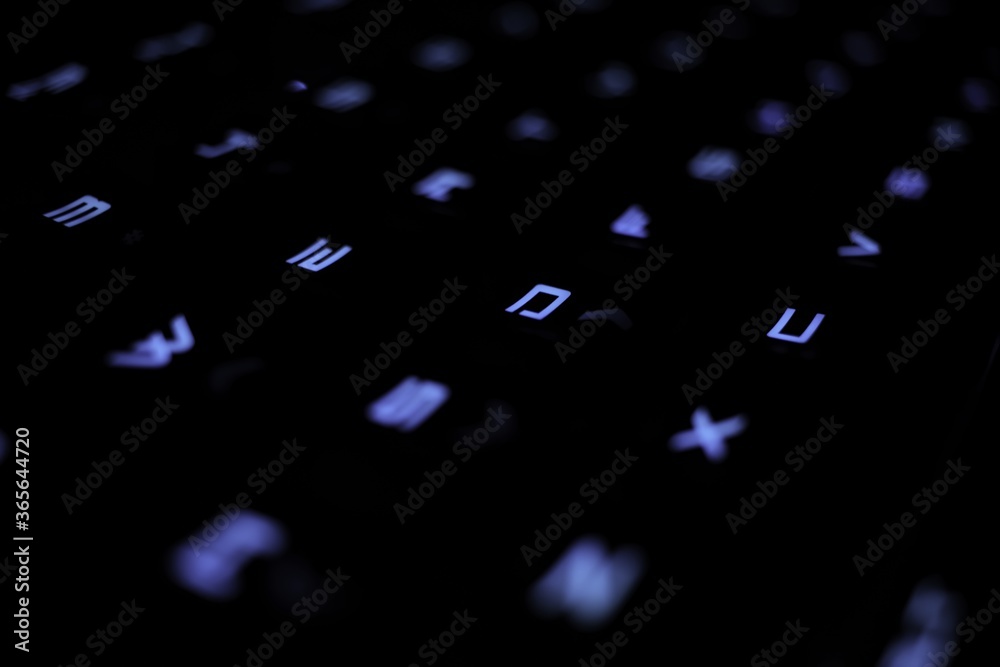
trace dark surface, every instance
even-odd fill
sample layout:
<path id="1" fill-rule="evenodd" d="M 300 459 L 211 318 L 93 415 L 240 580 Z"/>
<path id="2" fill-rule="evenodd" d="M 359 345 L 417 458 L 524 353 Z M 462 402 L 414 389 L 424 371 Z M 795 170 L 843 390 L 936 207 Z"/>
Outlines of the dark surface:
<path id="1" fill-rule="evenodd" d="M 16 55 L 7 51 L 4 84 L 29 79 L 73 59 L 91 68 L 86 82 L 59 95 L 3 101 L 8 169 L 0 260 L 5 297 L 3 430 L 31 429 L 32 659 L 65 665 L 84 652 L 97 663 L 246 664 L 246 651 L 288 619 L 298 631 L 267 665 L 351 661 L 429 664 L 417 651 L 464 609 L 479 620 L 439 659 L 440 664 L 577 664 L 620 629 L 630 637 L 612 664 L 741 663 L 780 638 L 786 620 L 811 628 L 783 664 L 874 664 L 900 630 L 901 612 L 916 582 L 936 573 L 976 611 L 1000 584 L 995 553 L 995 446 L 997 283 L 956 312 L 945 296 L 998 250 L 994 201 L 996 115 L 965 111 L 959 89 L 966 76 L 997 78 L 993 30 L 973 7 L 911 19 L 912 41 L 891 35 L 884 64 L 866 69 L 849 63 L 839 45 L 844 29 L 874 29 L 884 8 L 812 6 L 785 20 L 748 11 L 749 37 L 710 45 L 703 64 L 680 75 L 653 66 L 650 45 L 666 30 L 697 30 L 718 11 L 704 3 L 670 11 L 616 2 L 603 12 L 576 14 L 522 43 L 491 30 L 489 5 L 412 3 L 349 65 L 337 45 L 382 4 L 356 2 L 330 12 L 295 17 L 276 5 L 242 4 L 220 21 L 211 5 L 100 9 L 72 1 Z M 247 477 L 294 438 L 308 449 L 251 506 L 282 523 L 290 540 L 281 556 L 251 562 L 238 598 L 221 604 L 196 597 L 169 579 L 167 553 L 247 487 Z M 645 573 L 622 608 L 599 631 L 579 632 L 563 620 L 539 620 L 524 603 L 526 591 L 578 537 L 592 534 L 645 551 Z M 685 164 L 705 145 L 758 149 L 764 142 L 744 121 L 761 97 L 802 104 L 810 93 L 804 63 L 816 58 L 840 62 L 853 77 L 851 91 L 823 107 L 725 204 L 712 184 L 690 179 Z M 672 434 L 690 427 L 691 407 L 681 391 L 761 313 L 784 287 L 799 295 L 797 317 L 821 311 L 827 318 L 807 345 L 776 345 L 762 336 L 699 400 L 717 420 L 742 412 L 750 422 L 721 464 L 666 446 Z M 961 118 L 973 131 L 969 145 L 940 157 L 924 200 L 897 202 L 869 231 L 884 250 L 866 266 L 836 257 L 844 231 L 892 169 L 929 144 L 928 129 L 936 117 Z M 49 165 L 107 114 L 110 101 L 143 79 L 145 66 L 131 57 L 137 40 L 177 30 L 194 19 L 215 27 L 213 43 L 160 61 L 170 76 L 73 172 L 58 183 Z M 176 208 L 227 161 L 194 156 L 195 143 L 219 143 L 231 127 L 255 132 L 285 105 L 297 118 L 187 226 Z M 366 421 L 365 407 L 409 374 L 446 383 L 453 396 L 428 422 L 406 436 Z M 503 85 L 392 194 L 381 174 L 442 122 L 440 115 L 490 73 Z M 973 469 L 861 578 L 852 560 L 958 457 Z M 630 127 L 520 236 L 510 221 L 605 123 L 616 116 Z M 725 518 L 801 444 L 832 416 L 845 428 L 734 536 Z M 529 567 L 519 551 L 626 447 L 640 460 Z M 182 406 L 69 516 L 61 498 L 166 396 Z M 123 266 L 137 278 L 25 387 L 16 370 L 59 329 Z M 348 381 L 426 305 L 454 277 L 469 288 L 358 397 Z M 183 312 L 197 341 L 194 349 L 156 370 L 107 368 L 103 356 L 166 326 Z M 614 297 L 635 324 L 626 332 L 609 323 L 563 364 L 554 347 L 581 313 Z M 411 45 L 432 34 L 460 34 L 475 47 L 472 61 L 449 73 L 428 73 L 410 63 Z M 286 258 L 327 234 L 353 252 L 292 291 L 282 280 Z M 344 75 L 370 81 L 377 89 L 374 101 L 344 115 L 313 105 L 311 92 Z M 609 59 L 628 62 L 638 78 L 634 96 L 598 101 L 586 93 L 584 77 Z M 474 173 L 476 185 L 442 206 L 413 195 L 409 186 L 441 165 Z M 573 291 L 570 301 L 538 324 L 503 311 L 539 281 Z M 506 138 L 506 122 L 528 108 L 542 108 L 560 128 L 556 142 L 525 145 Z M 351 578 L 314 619 L 300 626 L 289 609 L 337 566 Z M 454 456 L 451 443 L 482 425 L 487 409 L 499 405 L 515 416 L 467 463 Z M 392 509 L 447 458 L 459 471 L 402 526 Z M 221 336 L 278 287 L 288 300 L 232 354 Z M 885 356 L 942 307 L 952 320 L 896 374 Z M 68 230 L 41 215 L 87 193 L 113 204 L 108 213 Z M 99 657 L 85 642 L 132 598 L 148 611 Z M 624 614 L 653 595 L 662 576 L 684 588 L 635 636 L 622 624 Z M 633 248 L 608 233 L 610 221 L 635 202 L 651 215 L 651 239 Z M 660 245 L 674 257 L 626 302 L 614 285 Z M 989 625 L 955 662 L 987 665 L 1000 631 Z M 221 367 L 250 358 L 262 363 L 220 394 L 211 383 Z M 18 2 L 3 25 L 9 28 L 37 6 Z M 308 92 L 286 92 L 290 79 L 306 81 Z"/>

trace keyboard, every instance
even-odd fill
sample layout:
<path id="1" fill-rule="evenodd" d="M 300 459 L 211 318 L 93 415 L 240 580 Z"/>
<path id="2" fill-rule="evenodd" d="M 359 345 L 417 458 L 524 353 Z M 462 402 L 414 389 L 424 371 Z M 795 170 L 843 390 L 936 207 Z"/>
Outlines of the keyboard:
<path id="1" fill-rule="evenodd" d="M 932 0 L 836 7 L 783 0 L 741 0 L 662 7 L 604 0 L 482 3 L 338 0 L 128 4 L 37 0 L 8 6 L 3 105 L 9 156 L 0 256 L 7 300 L 0 464 L 15 492 L 10 546 L 1 562 L 15 664 L 219 663 L 250 667 L 299 663 L 641 665 L 687 662 L 899 667 L 994 664 L 1000 642 L 1000 585 L 993 531 L 1000 270 L 993 190 L 999 62 L 989 23 L 977 8 Z"/>

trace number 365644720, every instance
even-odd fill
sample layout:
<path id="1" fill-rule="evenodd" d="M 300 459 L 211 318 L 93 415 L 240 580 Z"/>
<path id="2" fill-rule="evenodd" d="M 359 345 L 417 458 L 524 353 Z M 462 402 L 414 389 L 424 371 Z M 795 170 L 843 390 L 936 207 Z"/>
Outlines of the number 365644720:
<path id="1" fill-rule="evenodd" d="M 18 428 L 16 432 L 17 437 L 16 444 L 16 463 L 18 467 L 16 474 L 21 478 L 15 483 L 20 490 L 16 492 L 17 504 L 17 509 L 21 511 L 16 514 L 15 521 L 28 521 L 29 495 L 28 491 L 29 483 L 28 477 L 29 441 L 29 430 L 25 428 Z"/>

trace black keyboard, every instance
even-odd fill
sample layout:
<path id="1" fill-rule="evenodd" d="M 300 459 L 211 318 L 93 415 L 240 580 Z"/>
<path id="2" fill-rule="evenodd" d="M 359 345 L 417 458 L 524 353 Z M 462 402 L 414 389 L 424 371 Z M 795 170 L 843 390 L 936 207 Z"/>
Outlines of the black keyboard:
<path id="1" fill-rule="evenodd" d="M 218 664 L 579 665 L 720 664 L 909 667 L 994 664 L 1000 639 L 993 423 L 1000 345 L 994 192 L 999 53 L 982 9 L 931 0 L 846 7 L 768 0 L 654 6 L 604 0 L 490 3 L 317 0 L 125 5 L 40 0 L 8 6 L 3 108 L 9 166 L 0 247 L 6 298 L 4 411 L 0 415 L 0 464 L 15 495 L 0 579 L 12 600 L 8 636 L 17 664 Z"/>

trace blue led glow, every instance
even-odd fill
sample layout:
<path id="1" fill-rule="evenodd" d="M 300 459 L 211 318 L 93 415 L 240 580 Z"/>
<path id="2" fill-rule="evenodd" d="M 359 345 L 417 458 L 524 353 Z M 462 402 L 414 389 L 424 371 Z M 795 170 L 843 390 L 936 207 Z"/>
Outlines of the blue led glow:
<path id="1" fill-rule="evenodd" d="M 476 181 L 473 176 L 468 173 L 449 168 L 439 168 L 423 179 L 414 184 L 412 191 L 416 194 L 440 202 L 451 201 L 451 190 L 456 188 L 463 189 L 471 189 Z"/>
<path id="2" fill-rule="evenodd" d="M 468 42 L 459 38 L 448 36 L 436 36 L 426 40 L 415 46 L 412 52 L 412 61 L 418 66 L 429 71 L 440 72 L 448 71 L 464 65 L 471 58 L 472 48 Z"/>
<path id="3" fill-rule="evenodd" d="M 223 142 L 213 146 L 202 144 L 198 144 L 195 149 L 195 154 L 202 157 L 211 159 L 226 154 L 243 146 L 249 149 L 257 149 L 259 145 L 255 136 L 247 132 L 236 129 L 230 129 L 226 137 Z"/>
<path id="4" fill-rule="evenodd" d="M 892 170 L 884 183 L 885 187 L 898 196 L 905 199 L 918 200 L 925 195 L 930 186 L 930 180 L 927 174 L 914 168 L 906 168 L 900 167 Z"/>
<path id="5" fill-rule="evenodd" d="M 961 597 L 948 591 L 933 577 L 922 581 L 916 586 L 903 613 L 903 634 L 886 649 L 878 663 L 878 667 L 921 667 L 932 664 L 950 664 L 948 656 L 940 660 L 934 656 L 944 656 L 945 645 L 953 638 L 962 602 Z M 934 658 L 928 663 L 928 657 Z"/>
<path id="6" fill-rule="evenodd" d="M 587 89 L 590 94 L 605 99 L 628 96 L 634 92 L 636 85 L 636 78 L 632 69 L 622 62 L 610 62 L 603 65 L 601 69 L 587 78 Z"/>
<path id="7" fill-rule="evenodd" d="M 988 80 L 976 78 L 969 78 L 962 84 L 962 94 L 967 108 L 972 111 L 982 113 L 986 112 L 996 105 L 997 92 L 994 84 Z"/>
<path id="8" fill-rule="evenodd" d="M 540 293 L 550 295 L 556 298 L 540 312 L 524 310 L 522 310 L 518 313 L 522 316 L 537 320 L 543 319 L 569 298 L 571 292 L 566 290 L 542 284 L 537 284 L 524 296 L 512 305 L 506 308 L 506 312 L 514 312 L 523 306 Z"/>
<path id="9" fill-rule="evenodd" d="M 968 144 L 972 134 L 971 130 L 965 122 L 954 118 L 937 118 L 930 129 L 928 138 L 936 149 L 956 150 Z"/>
<path id="10" fill-rule="evenodd" d="M 330 266 L 351 251 L 352 247 L 348 245 L 329 247 L 329 239 L 321 238 L 301 252 L 286 260 L 286 263 L 295 264 L 304 269 L 316 272 Z"/>
<path id="11" fill-rule="evenodd" d="M 374 423 L 403 432 L 413 431 L 424 422 L 446 402 L 452 393 L 446 385 L 429 380 L 422 380 L 414 376 L 408 376 L 393 389 L 369 405 L 366 410 L 366 417 Z"/>
<path id="12" fill-rule="evenodd" d="M 705 147 L 689 161 L 687 167 L 689 174 L 694 178 L 709 181 L 715 181 L 727 178 L 739 168 L 739 156 L 734 150 L 710 147 Z"/>
<path id="13" fill-rule="evenodd" d="M 927 656 L 943 649 L 943 642 L 930 635 L 913 635 L 897 641 L 886 651 L 879 663 L 879 667 L 923 667 L 927 663 Z"/>
<path id="14" fill-rule="evenodd" d="M 841 97 L 851 89 L 851 77 L 845 68 L 838 64 L 830 61 L 809 61 L 806 65 L 806 73 L 808 81 L 818 88 L 829 92 L 831 97 Z"/>
<path id="15" fill-rule="evenodd" d="M 367 103 L 374 97 L 374 87 L 370 84 L 360 80 L 349 78 L 342 78 L 318 90 L 314 96 L 314 102 L 317 106 L 342 113 L 354 109 Z"/>
<path id="16" fill-rule="evenodd" d="M 75 86 L 82 82 L 88 76 L 89 69 L 79 63 L 71 62 L 34 79 L 18 83 L 13 83 L 8 87 L 7 96 L 18 101 L 23 101 L 43 91 L 52 94 L 57 94 Z"/>
<path id="17" fill-rule="evenodd" d="M 794 308 L 787 308 L 778 321 L 774 326 L 766 335 L 771 338 L 784 341 L 802 344 L 809 340 L 822 322 L 825 316 L 822 314 L 816 314 L 803 332 L 798 335 L 791 335 L 782 333 L 783 328 L 791 319 L 795 312 Z"/>
<path id="18" fill-rule="evenodd" d="M 883 63 L 885 50 L 882 43 L 872 33 L 861 31 L 850 31 L 843 34 L 841 41 L 842 48 L 851 60 L 856 64 L 862 66 L 873 66 Z"/>
<path id="19" fill-rule="evenodd" d="M 300 15 L 323 11 L 328 11 L 348 4 L 349 0 L 286 0 L 285 5 L 286 9 L 291 13 Z"/>
<path id="20" fill-rule="evenodd" d="M 4 432 L 0 431 L 0 464 L 2 464 L 6 458 L 8 449 L 8 439 Z"/>
<path id="21" fill-rule="evenodd" d="M 79 84 L 85 79 L 89 72 L 88 68 L 76 63 L 70 63 L 55 70 L 47 76 L 45 90 L 50 93 L 56 94 L 62 92 Z"/>
<path id="22" fill-rule="evenodd" d="M 601 538 L 587 535 L 577 540 L 529 591 L 528 601 L 538 615 L 549 618 L 565 613 L 580 630 L 594 629 L 604 624 L 615 614 L 641 577 L 645 567 L 645 557 L 637 547 L 625 546 L 610 554 Z"/>
<path id="23" fill-rule="evenodd" d="M 525 2 L 511 2 L 500 7 L 493 13 L 493 22 L 499 32 L 509 37 L 517 39 L 528 39 L 537 33 L 539 21 L 535 10 Z"/>
<path id="24" fill-rule="evenodd" d="M 959 619 L 956 610 L 960 604 L 959 596 L 949 592 L 943 587 L 930 579 L 921 582 L 917 585 L 911 595 L 904 613 L 904 625 L 910 629 L 927 634 L 945 637 L 952 633 Z"/>
<path id="25" fill-rule="evenodd" d="M 251 559 L 279 554 L 285 548 L 286 540 L 285 531 L 277 521 L 249 509 L 242 509 L 233 519 L 221 514 L 209 522 L 218 536 L 212 541 L 205 534 L 196 541 L 179 544 L 173 551 L 171 557 L 171 574 L 179 585 L 209 600 L 226 600 L 234 598 L 241 590 L 240 573 Z"/>
<path id="26" fill-rule="evenodd" d="M 541 111 L 532 109 L 511 120 L 507 127 L 508 137 L 513 140 L 519 140 L 532 139 L 545 142 L 553 140 L 558 135 L 558 129 Z"/>
<path id="27" fill-rule="evenodd" d="M 751 115 L 751 127 L 760 134 L 771 136 L 779 134 L 779 126 L 787 123 L 786 116 L 794 112 L 793 108 L 785 102 L 774 100 L 762 100 Z"/>
<path id="28" fill-rule="evenodd" d="M 190 49 L 207 45 L 211 40 L 214 34 L 214 30 L 210 25 L 200 22 L 192 22 L 178 32 L 157 37 L 144 39 L 138 43 L 134 52 L 134 57 L 143 62 L 153 62 L 167 56 L 175 55 Z"/>
<path id="29" fill-rule="evenodd" d="M 874 256 L 880 254 L 880 245 L 860 231 L 856 230 L 852 230 L 849 234 L 849 239 L 853 245 L 838 247 L 837 251 L 839 256 L 846 257 Z"/>
<path id="30" fill-rule="evenodd" d="M 617 234 L 638 238 L 647 238 L 649 234 L 646 228 L 649 223 L 649 217 L 641 207 L 637 205 L 632 205 L 614 221 L 611 226 L 611 231 Z"/>
<path id="31" fill-rule="evenodd" d="M 193 346 L 195 341 L 184 315 L 178 315 L 171 320 L 172 340 L 167 340 L 161 331 L 156 331 L 146 338 L 134 344 L 129 352 L 113 352 L 108 355 L 107 361 L 108 365 L 135 368 L 160 368 L 169 364 L 173 355 L 188 352 Z"/>
<path id="32" fill-rule="evenodd" d="M 700 65 L 706 58 L 704 49 L 700 49 L 694 57 L 692 54 L 689 39 L 693 41 L 696 37 L 690 33 L 679 31 L 670 31 L 658 37 L 652 48 L 651 57 L 657 66 L 673 72 L 686 72 Z"/>
<path id="33" fill-rule="evenodd" d="M 716 423 L 712 421 L 709 411 L 705 408 L 699 406 L 692 415 L 692 429 L 675 434 L 668 444 L 673 451 L 682 451 L 696 447 L 700 447 L 704 451 L 706 458 L 713 462 L 719 462 L 725 459 L 728 454 L 726 438 L 734 437 L 741 434 L 747 426 L 747 420 L 744 415 L 738 415 Z"/>
<path id="34" fill-rule="evenodd" d="M 64 223 L 64 227 L 73 227 L 93 218 L 112 208 L 109 203 L 99 200 L 89 195 L 85 195 L 65 206 L 42 215 L 59 223 Z"/>
<path id="35" fill-rule="evenodd" d="M 290 92 L 301 92 L 307 90 L 308 86 L 304 82 L 297 80 L 291 80 L 286 84 L 285 89 Z"/>

